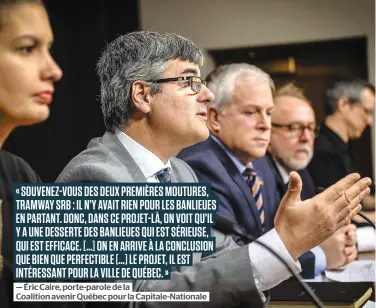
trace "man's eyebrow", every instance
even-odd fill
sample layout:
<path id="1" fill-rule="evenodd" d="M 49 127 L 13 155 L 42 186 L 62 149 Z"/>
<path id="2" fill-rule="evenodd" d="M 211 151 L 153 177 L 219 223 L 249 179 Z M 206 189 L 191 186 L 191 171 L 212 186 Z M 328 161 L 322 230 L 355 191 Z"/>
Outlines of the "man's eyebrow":
<path id="1" fill-rule="evenodd" d="M 192 74 L 197 76 L 198 74 L 199 76 L 199 73 L 197 69 L 191 68 L 187 68 L 180 74 Z"/>
<path id="2" fill-rule="evenodd" d="M 260 109 L 264 107 L 264 106 L 257 103 L 249 103 L 243 107 L 246 108 L 255 108 Z M 268 110 L 275 109 L 275 108 L 274 104 L 273 106 L 270 106 L 266 108 Z"/>

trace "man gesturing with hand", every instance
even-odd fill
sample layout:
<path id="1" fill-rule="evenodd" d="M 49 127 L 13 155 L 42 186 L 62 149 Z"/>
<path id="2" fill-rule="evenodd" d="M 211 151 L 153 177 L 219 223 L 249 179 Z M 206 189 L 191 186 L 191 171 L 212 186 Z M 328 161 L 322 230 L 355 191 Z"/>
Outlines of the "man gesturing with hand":
<path id="1" fill-rule="evenodd" d="M 350 174 L 323 192 L 308 200 L 301 201 L 300 196 L 302 188 L 302 182 L 300 176 L 295 172 L 291 172 L 288 190 L 282 200 L 278 211 L 275 218 L 275 227 L 281 239 L 293 258 L 295 259 L 310 248 L 318 245 L 343 226 L 349 224 L 351 220 L 361 209 L 360 203 L 363 198 L 370 193 L 369 185 L 371 184 L 371 180 L 367 178 L 360 179 L 359 174 Z"/>
<path id="2" fill-rule="evenodd" d="M 201 77 L 200 68 L 203 60 L 202 53 L 194 43 L 188 39 L 175 34 L 143 31 L 126 34 L 109 43 L 99 60 L 97 66 L 101 84 L 101 105 L 107 132 L 101 137 L 92 139 L 87 148 L 70 161 L 58 178 L 57 182 L 96 182 L 161 183 L 172 182 L 188 183 L 197 182 L 197 177 L 188 165 L 174 156 L 184 148 L 208 138 L 206 105 L 213 101 L 214 95 Z M 210 301 L 202 303 L 194 302 L 126 302 L 124 307 L 214 307 L 265 307 L 265 299 L 261 293 L 291 276 L 279 260 L 268 257 L 267 252 L 256 243 L 240 247 L 228 236 L 213 229 L 212 235 L 216 241 L 216 251 L 207 256 L 199 252 L 192 255 L 192 265 L 180 267 L 172 272 L 169 280 L 151 280 L 133 279 L 133 292 L 196 292 L 205 291 L 210 293 Z M 338 202 L 327 191 L 318 196 L 312 203 L 302 207 L 297 196 L 301 187 L 300 179 L 296 178 L 283 202 L 278 218 L 277 227 L 260 238 L 268 243 L 274 242 L 273 246 L 299 273 L 300 267 L 295 261 L 298 255 L 334 233 L 342 222 L 331 217 L 346 206 L 340 197 Z M 346 191 L 349 198 L 361 197 L 366 185 L 355 176 L 350 176 L 346 182 L 337 184 L 331 190 L 340 193 Z M 270 124 L 265 122 L 266 116 L 263 108 L 260 129 L 270 129 Z M 307 209 L 315 215 L 317 224 L 309 225 L 312 217 L 303 214 Z M 305 238 L 297 235 L 301 226 L 306 228 L 307 244 Z M 266 86 L 259 85 L 258 91 L 267 90 Z M 351 209 L 350 216 L 354 214 L 357 209 Z M 324 231 L 320 231 L 321 225 L 317 221 L 321 221 Z"/>

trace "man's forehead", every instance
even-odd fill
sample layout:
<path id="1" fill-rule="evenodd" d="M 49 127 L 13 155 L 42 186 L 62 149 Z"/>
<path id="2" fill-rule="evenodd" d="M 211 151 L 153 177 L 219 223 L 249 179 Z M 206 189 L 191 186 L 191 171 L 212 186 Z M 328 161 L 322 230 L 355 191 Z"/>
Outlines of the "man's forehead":
<path id="1" fill-rule="evenodd" d="M 235 101 L 238 104 L 244 105 L 253 104 L 268 108 L 274 106 L 272 99 L 272 92 L 270 87 L 268 83 L 264 82 L 260 82 L 254 78 L 254 80 L 245 78 L 239 78 L 235 81 L 234 88 L 232 95 L 231 101 Z"/>
<path id="2" fill-rule="evenodd" d="M 371 90 L 367 88 L 366 87 L 363 91 L 363 98 L 362 103 L 366 106 L 364 107 L 374 108 L 375 102 L 375 96 Z"/>
<path id="3" fill-rule="evenodd" d="M 163 74 L 164 76 L 169 77 L 177 77 L 183 75 L 193 75 L 200 76 L 201 74 L 200 70 L 199 65 L 192 62 L 182 60 L 178 59 L 174 59 L 169 61 L 167 66 Z"/>

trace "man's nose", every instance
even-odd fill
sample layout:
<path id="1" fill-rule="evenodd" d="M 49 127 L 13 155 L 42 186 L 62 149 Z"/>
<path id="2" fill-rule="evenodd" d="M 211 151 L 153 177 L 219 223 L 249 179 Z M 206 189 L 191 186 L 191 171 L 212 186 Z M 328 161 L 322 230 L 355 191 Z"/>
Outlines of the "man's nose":
<path id="1" fill-rule="evenodd" d="M 311 141 L 313 139 L 313 135 L 314 133 L 307 127 L 303 127 L 301 133 L 299 137 L 299 140 L 305 143 L 308 141 Z"/>
<path id="2" fill-rule="evenodd" d="M 270 130 L 271 128 L 271 118 L 266 112 L 264 113 L 260 113 L 259 117 L 258 126 L 258 127 L 266 130 Z"/>
<path id="3" fill-rule="evenodd" d="M 199 91 L 198 98 L 198 102 L 201 103 L 207 104 L 213 102 L 215 98 L 214 94 L 213 93 L 209 88 L 204 85 L 203 84 L 200 93 Z"/>

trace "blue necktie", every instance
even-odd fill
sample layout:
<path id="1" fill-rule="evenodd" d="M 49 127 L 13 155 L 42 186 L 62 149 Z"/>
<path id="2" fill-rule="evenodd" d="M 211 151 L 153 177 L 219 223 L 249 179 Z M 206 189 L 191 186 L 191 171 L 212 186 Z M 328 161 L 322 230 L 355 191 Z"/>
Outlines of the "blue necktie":
<path id="1" fill-rule="evenodd" d="M 158 179 L 161 183 L 171 183 L 170 168 L 166 167 L 157 172 L 156 175 Z M 179 265 L 172 265 L 171 268 L 171 272 L 178 271 L 180 267 Z"/>
<path id="2" fill-rule="evenodd" d="M 170 168 L 166 167 L 157 172 L 156 175 L 158 179 L 161 183 L 170 183 L 171 181 L 170 172 Z"/>

